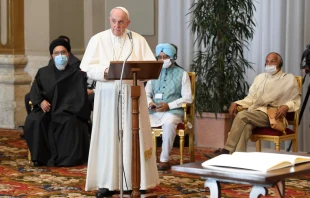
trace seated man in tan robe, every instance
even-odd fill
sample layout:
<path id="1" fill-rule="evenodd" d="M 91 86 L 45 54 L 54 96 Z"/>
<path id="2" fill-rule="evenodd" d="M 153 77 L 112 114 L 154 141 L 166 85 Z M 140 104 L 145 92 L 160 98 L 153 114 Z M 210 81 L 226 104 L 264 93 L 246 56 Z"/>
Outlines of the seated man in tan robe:
<path id="1" fill-rule="evenodd" d="M 232 125 L 230 133 L 224 147 L 216 151 L 212 154 L 205 156 L 211 158 L 221 154 L 228 154 L 236 151 L 241 152 L 245 152 L 247 148 L 247 143 L 252 133 L 252 130 L 258 127 L 266 127 L 270 126 L 269 119 L 267 115 L 267 106 L 278 107 L 278 109 L 275 119 L 285 117 L 286 113 L 295 111 L 299 109 L 301 101 L 301 94 L 296 80 L 294 75 L 285 73 L 281 70 L 283 63 L 282 57 L 277 53 L 271 51 L 266 58 L 265 67 L 266 73 L 259 74 L 255 79 L 249 90 L 248 96 L 241 100 L 232 103 L 230 107 L 229 112 L 232 117 L 235 117 Z M 249 109 L 236 114 L 238 106 Z"/>

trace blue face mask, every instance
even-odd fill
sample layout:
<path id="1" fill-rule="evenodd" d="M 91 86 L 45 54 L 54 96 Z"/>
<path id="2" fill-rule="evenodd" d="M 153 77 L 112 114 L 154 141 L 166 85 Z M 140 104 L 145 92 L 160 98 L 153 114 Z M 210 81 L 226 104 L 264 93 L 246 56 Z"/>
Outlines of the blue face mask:
<path id="1" fill-rule="evenodd" d="M 65 55 L 58 55 L 57 57 L 56 55 L 54 59 L 55 65 L 56 66 L 58 70 L 64 70 L 67 65 L 68 61 L 68 57 Z"/>

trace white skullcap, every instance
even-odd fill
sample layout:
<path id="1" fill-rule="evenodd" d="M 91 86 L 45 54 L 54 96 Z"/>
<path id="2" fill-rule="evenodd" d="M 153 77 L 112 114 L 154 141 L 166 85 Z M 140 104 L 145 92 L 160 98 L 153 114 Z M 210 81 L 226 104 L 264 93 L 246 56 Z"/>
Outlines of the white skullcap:
<path id="1" fill-rule="evenodd" d="M 111 16 L 112 11 L 115 9 L 120 9 L 126 13 L 128 19 L 129 21 L 129 13 L 127 9 L 123 7 L 119 6 L 114 8 L 113 8 L 110 13 Z"/>

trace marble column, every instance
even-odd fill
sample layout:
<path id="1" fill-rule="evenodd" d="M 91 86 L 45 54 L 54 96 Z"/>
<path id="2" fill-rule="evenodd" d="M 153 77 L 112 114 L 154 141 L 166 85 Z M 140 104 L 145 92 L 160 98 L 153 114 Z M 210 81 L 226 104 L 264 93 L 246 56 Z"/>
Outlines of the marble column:
<path id="1" fill-rule="evenodd" d="M 26 114 L 24 103 L 24 95 L 30 90 L 31 78 L 24 70 L 27 63 L 27 59 L 25 55 L 24 42 L 24 0 L 0 0 L 0 7 L 1 25 L 0 36 L 1 40 L 0 47 L 0 128 L 16 128 L 23 125 L 25 120 Z"/>

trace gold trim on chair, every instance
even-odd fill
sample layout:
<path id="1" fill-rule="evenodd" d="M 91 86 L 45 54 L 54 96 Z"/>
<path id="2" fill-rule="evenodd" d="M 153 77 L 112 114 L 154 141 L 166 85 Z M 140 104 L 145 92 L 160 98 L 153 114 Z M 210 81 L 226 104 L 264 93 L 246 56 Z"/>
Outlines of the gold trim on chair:
<path id="1" fill-rule="evenodd" d="M 32 164 L 31 152 L 30 151 L 28 147 L 28 163 L 31 164 Z M 32 101 L 29 101 L 29 104 L 31 108 L 31 112 L 33 110 L 33 106 Z"/>
<path id="2" fill-rule="evenodd" d="M 29 149 L 28 150 L 28 163 L 31 164 L 32 162 L 31 153 Z"/>

